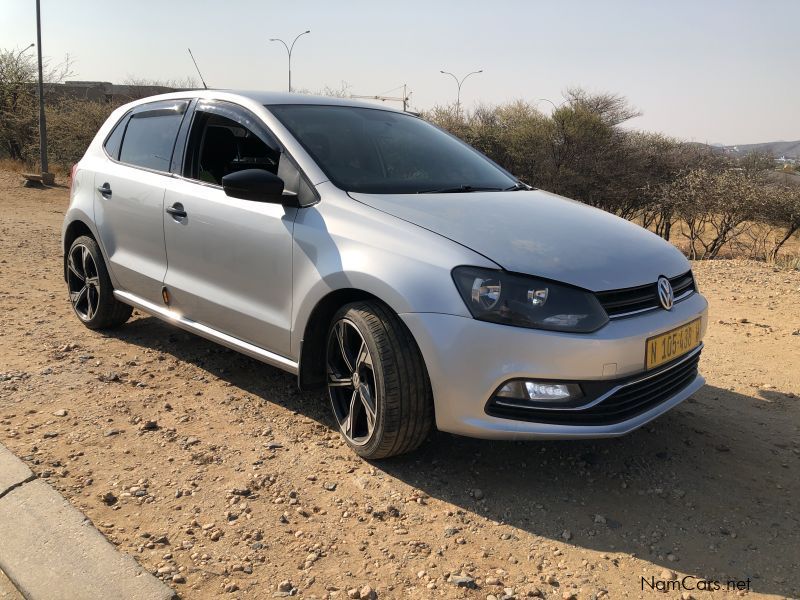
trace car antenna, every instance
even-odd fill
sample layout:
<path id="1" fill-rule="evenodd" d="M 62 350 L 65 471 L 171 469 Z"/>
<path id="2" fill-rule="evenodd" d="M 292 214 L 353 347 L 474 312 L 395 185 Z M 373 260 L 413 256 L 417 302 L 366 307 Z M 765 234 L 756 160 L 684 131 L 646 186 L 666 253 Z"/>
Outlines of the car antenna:
<path id="1" fill-rule="evenodd" d="M 187 48 L 188 51 L 192 59 L 196 69 L 205 89 L 207 90 L 208 88 L 199 69 L 199 68 L 190 48 Z"/>

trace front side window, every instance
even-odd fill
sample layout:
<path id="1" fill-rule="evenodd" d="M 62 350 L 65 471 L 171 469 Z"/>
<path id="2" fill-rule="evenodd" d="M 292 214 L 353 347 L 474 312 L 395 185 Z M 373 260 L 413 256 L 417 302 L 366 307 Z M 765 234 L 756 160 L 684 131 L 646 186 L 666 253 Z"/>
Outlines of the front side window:
<path id="1" fill-rule="evenodd" d="M 119 155 L 119 161 L 132 165 L 165 172 L 169 172 L 170 162 L 178 131 L 188 102 L 175 105 L 169 108 L 146 110 L 132 114 L 125 130 Z"/>
<path id="2" fill-rule="evenodd" d="M 471 147 L 421 119 L 407 114 L 369 108 L 323 105 L 277 105 L 267 106 L 302 145 L 333 183 L 344 190 L 368 193 L 416 193 L 446 191 L 501 190 L 512 188 L 517 183 L 509 174 Z"/>
<path id="3" fill-rule="evenodd" d="M 214 112 L 206 112 L 201 109 L 196 111 L 190 135 L 188 159 L 185 164 L 185 177 L 221 186 L 223 177 L 228 174 L 246 169 L 263 169 L 277 175 L 281 152 L 272 144 L 266 143 L 263 138 L 235 120 Z"/>

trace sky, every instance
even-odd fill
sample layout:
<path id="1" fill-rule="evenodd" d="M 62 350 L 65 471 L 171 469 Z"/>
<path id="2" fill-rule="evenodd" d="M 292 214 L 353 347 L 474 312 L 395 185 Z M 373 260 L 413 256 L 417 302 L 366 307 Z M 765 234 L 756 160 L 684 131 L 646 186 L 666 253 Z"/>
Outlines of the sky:
<path id="1" fill-rule="evenodd" d="M 285 47 L 268 39 L 278 37 L 290 42 L 300 31 L 312 30 L 297 41 L 292 57 L 292 87 L 315 91 L 347 85 L 350 93 L 401 95 L 397 87 L 408 84 L 414 111 L 456 101 L 456 82 L 440 70 L 462 75 L 483 68 L 462 84 L 461 105 L 496 104 L 521 99 L 536 103 L 546 113 L 561 101 L 564 89 L 574 86 L 624 95 L 643 114 L 628 125 L 698 142 L 733 144 L 800 139 L 800 0 L 528 0 L 459 1 L 251 0 L 41 0 L 43 54 L 58 62 L 68 53 L 74 61 L 75 79 L 123 82 L 129 78 L 174 80 L 196 75 L 186 48 L 190 46 L 210 88 L 286 90 L 287 58 Z M 0 0 L 0 48 L 22 48 L 36 40 L 35 0 Z"/>

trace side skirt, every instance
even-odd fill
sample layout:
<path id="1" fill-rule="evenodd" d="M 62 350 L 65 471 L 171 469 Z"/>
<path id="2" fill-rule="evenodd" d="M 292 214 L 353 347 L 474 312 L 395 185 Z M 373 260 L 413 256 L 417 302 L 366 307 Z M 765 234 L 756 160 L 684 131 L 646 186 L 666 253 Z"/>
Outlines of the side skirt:
<path id="1" fill-rule="evenodd" d="M 128 292 L 115 290 L 114 295 L 119 301 L 123 302 L 176 326 L 263 362 L 291 373 L 297 375 L 299 371 L 299 366 L 297 362 L 226 334 L 182 316 L 176 312 L 148 301 Z"/>

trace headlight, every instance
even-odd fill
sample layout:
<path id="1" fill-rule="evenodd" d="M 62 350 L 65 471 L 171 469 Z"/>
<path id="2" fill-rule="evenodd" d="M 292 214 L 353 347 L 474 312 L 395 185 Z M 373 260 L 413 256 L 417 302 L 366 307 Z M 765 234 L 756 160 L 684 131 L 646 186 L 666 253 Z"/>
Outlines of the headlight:
<path id="1" fill-rule="evenodd" d="M 473 317 L 480 320 L 531 328 L 572 332 L 592 332 L 607 324 L 608 317 L 596 297 L 591 293 L 565 285 L 530 277 L 507 273 L 499 270 L 463 266 L 453 269 L 453 278 L 462 297 Z"/>

